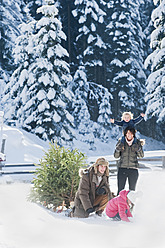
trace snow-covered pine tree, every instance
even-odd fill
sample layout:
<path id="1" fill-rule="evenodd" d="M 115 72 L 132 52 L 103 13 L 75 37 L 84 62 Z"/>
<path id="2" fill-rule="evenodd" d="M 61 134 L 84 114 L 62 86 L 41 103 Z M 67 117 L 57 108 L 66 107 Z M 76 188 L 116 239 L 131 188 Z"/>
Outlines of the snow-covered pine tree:
<path id="1" fill-rule="evenodd" d="M 27 6 L 29 10 L 30 16 L 36 20 L 38 20 L 43 16 L 41 15 L 43 14 L 39 13 L 36 12 L 38 8 L 42 6 L 42 5 L 47 3 L 46 2 L 45 0 L 25 0 L 26 4 L 26 6 Z"/>
<path id="2" fill-rule="evenodd" d="M 97 122 L 99 115 L 99 106 L 102 100 L 102 96 L 104 91 L 105 91 L 104 86 L 106 85 L 105 72 L 106 64 L 105 60 L 106 54 L 106 46 L 103 39 L 105 27 L 104 18 L 106 14 L 104 10 L 106 5 L 105 1 L 100 1 L 96 0 L 92 1 L 86 0 L 74 0 L 75 8 L 72 12 L 77 21 L 78 25 L 77 36 L 75 42 L 76 46 L 78 66 L 74 76 L 73 87 L 72 87 L 74 94 L 77 94 L 74 89 L 77 88 L 76 92 L 80 93 L 75 101 L 75 105 L 82 103 L 82 108 L 86 110 L 88 113 L 86 116 L 86 122 L 89 125 L 80 122 L 85 120 L 80 119 L 79 126 L 78 128 L 82 129 L 81 126 L 83 126 L 83 130 L 87 127 L 86 133 L 91 134 L 92 138 L 94 133 L 98 138 L 97 130 L 99 130 L 100 125 L 97 126 L 94 122 L 91 126 L 91 121 Z M 83 79 L 85 83 L 83 87 L 82 86 Z M 89 119 L 87 122 L 87 117 Z M 83 101 L 80 100 L 83 99 Z"/>
<path id="3" fill-rule="evenodd" d="M 155 7 L 153 1 L 154 0 L 141 0 L 140 3 L 140 9 L 141 11 L 139 12 L 140 16 L 140 24 L 142 28 L 143 34 L 144 32 L 145 37 L 143 41 L 144 45 L 144 58 L 146 59 L 147 56 L 152 52 L 149 43 L 150 45 L 150 36 L 154 28 L 153 23 L 151 19 L 151 14 Z"/>
<path id="4" fill-rule="evenodd" d="M 111 113 L 110 96 L 111 96 L 107 89 L 105 89 L 105 93 L 102 96 L 101 102 L 99 106 L 99 111 L 98 124 L 100 124 L 100 128 L 98 128 L 97 134 L 98 134 L 100 139 L 104 142 L 108 142 L 108 132 L 110 125 L 110 119 L 112 112 Z"/>
<path id="5" fill-rule="evenodd" d="M 74 120 L 67 109 L 71 102 L 72 96 L 71 92 L 67 89 L 68 83 L 71 79 L 69 68 L 69 66 L 64 59 L 68 54 L 66 50 L 61 45 L 61 40 L 66 38 L 62 28 L 61 22 L 57 18 L 58 10 L 53 4 L 52 6 L 53 1 L 48 1 L 49 5 L 44 5 L 36 10 L 37 12 L 43 14 L 43 16 L 36 24 L 32 34 L 29 39 L 34 42 L 33 46 L 28 48 L 30 58 L 32 56 L 33 61 L 28 65 L 26 69 L 22 69 L 18 74 L 18 78 L 19 76 L 17 95 L 15 99 L 17 104 L 19 101 L 19 107 L 21 104 L 21 109 L 17 111 L 15 117 L 20 125 L 27 130 L 37 135 L 43 139 L 58 139 L 59 143 L 70 141 L 73 139 L 73 124 Z M 15 88 L 15 84 L 13 84 L 12 89 Z M 14 105 L 18 107 L 18 104 Z M 13 75 L 14 79 L 15 75 Z"/>
<path id="6" fill-rule="evenodd" d="M 89 84 L 87 81 L 85 70 L 85 67 L 81 66 L 80 65 L 75 74 L 72 82 L 70 85 L 71 90 L 74 92 L 74 100 L 72 103 L 72 113 L 74 117 L 75 125 L 78 130 L 78 136 L 80 140 L 88 144 L 89 145 L 89 149 L 95 149 L 94 146 L 93 124 L 94 123 L 90 120 L 90 116 L 87 105 L 87 99 L 89 91 Z"/>
<path id="7" fill-rule="evenodd" d="M 155 30 L 152 32 L 151 37 L 151 41 L 150 45 L 153 50 L 153 51 L 147 58 L 145 62 L 145 64 L 146 68 L 150 68 L 151 72 L 147 80 L 147 91 L 146 95 L 147 107 L 146 114 L 147 118 L 156 117 L 158 123 L 162 124 L 162 127 L 165 126 L 165 75 L 165 28 L 164 30 L 165 24 L 165 0 L 160 1 L 158 0 L 154 0 L 155 4 L 159 4 L 158 6 L 153 12 L 151 17 L 154 24 Z M 164 128 L 162 132 L 162 133 L 165 132 L 165 128 Z"/>
<path id="8" fill-rule="evenodd" d="M 0 2 L 1 6 L 0 13 L 0 65 L 2 69 L 8 71 L 10 75 L 11 72 L 12 74 L 13 69 L 13 65 L 12 52 L 14 45 L 15 40 L 18 36 L 20 33 L 18 26 L 22 23 L 25 18 L 25 12 L 23 12 L 23 8 L 25 7 L 24 1 L 22 0 L 13 0 L 9 1 L 5 0 L 1 0 Z"/>
<path id="9" fill-rule="evenodd" d="M 104 1 L 96 0 L 91 1 L 89 0 L 74 0 L 75 8 L 72 12 L 78 23 L 78 34 L 76 38 L 77 58 L 79 61 L 79 65 L 84 65 L 87 73 L 87 81 L 92 82 L 99 84 L 104 85 L 105 81 L 104 76 L 105 78 L 105 71 L 104 54 L 106 51 L 106 47 L 105 43 L 102 38 L 105 29 L 104 18 L 106 14 L 104 11 Z"/>
<path id="10" fill-rule="evenodd" d="M 70 89 L 74 92 L 74 100 L 72 103 L 72 108 L 73 110 L 72 115 L 73 113 L 76 129 L 82 120 L 83 116 L 80 115 L 81 111 L 82 113 L 82 108 L 84 109 L 85 104 L 87 108 L 87 100 L 89 89 L 89 84 L 87 81 L 85 70 L 85 67 L 83 66 L 79 66 L 74 76 L 73 80 L 70 85 Z"/>
<path id="11" fill-rule="evenodd" d="M 76 23 L 75 19 L 72 14 L 72 10 L 74 5 L 73 2 L 74 1 L 66 0 L 54 0 L 54 4 L 55 6 L 58 10 L 58 18 L 61 22 L 63 27 L 63 30 L 67 37 L 67 39 L 61 41 L 62 46 L 67 50 L 69 55 L 67 59 L 67 61 L 70 65 L 70 70 L 72 69 L 74 62 L 73 64 L 73 60 L 75 60 L 75 47 L 72 45 L 75 40 L 74 31 L 76 28 Z M 45 4 L 45 0 L 26 0 L 28 8 L 30 9 L 30 13 L 32 17 L 36 20 L 38 20 L 40 19 L 42 15 L 41 14 L 36 12 L 37 8 Z"/>
<path id="12" fill-rule="evenodd" d="M 107 51 L 109 54 L 109 64 L 107 67 L 107 76 L 109 84 L 108 88 L 110 92 L 112 92 L 113 97 L 112 104 L 112 111 L 114 115 L 119 117 L 123 111 L 127 110 L 131 110 L 136 114 L 143 110 L 144 102 L 144 97 L 145 89 L 144 91 L 145 78 L 146 78 L 144 70 L 143 59 L 143 43 L 142 41 L 144 36 L 140 24 L 139 5 L 140 5 L 139 1 L 126 0 L 113 0 L 108 4 L 109 10 L 107 17 L 109 20 L 106 31 L 109 35 L 107 42 L 111 45 L 109 50 Z"/>
<path id="13" fill-rule="evenodd" d="M 2 95 L 3 91 L 3 89 L 8 81 L 10 76 L 13 72 L 15 68 L 12 53 L 15 43 L 15 39 L 20 35 L 20 31 L 18 27 L 23 21 L 26 17 L 25 16 L 25 12 L 24 10 L 25 4 L 23 0 L 10 0 L 12 1 L 4 0 L 0 0 L 0 78 L 1 82 L 0 91 L 0 95 Z"/>
<path id="14" fill-rule="evenodd" d="M 72 16 L 72 11 L 74 8 L 74 1 L 66 0 L 56 0 L 55 3 L 55 5 L 59 11 L 59 15 L 58 15 L 61 22 L 62 22 L 63 30 L 67 37 L 67 39 L 62 41 L 62 46 L 68 51 L 69 55 L 68 60 L 67 60 L 70 66 L 71 75 L 75 72 L 76 60 L 76 53 L 75 48 L 77 48 L 73 45 L 75 41 L 76 36 L 77 24 L 77 23 L 73 15 Z"/>
<path id="15" fill-rule="evenodd" d="M 26 93 L 23 98 L 24 99 L 21 99 L 21 95 L 25 93 L 25 88 L 27 88 L 26 83 L 27 85 L 28 73 L 28 69 L 32 62 L 34 62 L 33 53 L 34 42 L 32 38 L 32 34 L 34 30 L 35 22 L 36 21 L 32 21 L 26 24 L 24 23 L 19 25 L 19 30 L 22 35 L 18 36 L 15 43 L 15 47 L 13 50 L 14 64 L 17 68 L 13 73 L 11 77 L 4 90 L 4 94 L 2 100 L 2 104 L 4 105 L 5 117 L 6 120 L 9 121 L 12 119 L 16 120 L 17 118 L 17 111 L 21 112 L 26 101 Z"/>
<path id="16" fill-rule="evenodd" d="M 78 127 L 79 132 L 80 136 L 80 140 L 88 144 L 89 146 L 89 150 L 95 150 L 94 139 L 94 128 L 93 123 L 90 119 L 90 115 L 88 109 L 86 105 L 83 100 L 82 104 L 81 109 L 79 113 L 81 120 L 81 121 Z"/>
<path id="17" fill-rule="evenodd" d="M 74 76 L 74 78 L 71 84 L 71 88 L 74 93 L 75 98 L 72 105 L 73 113 L 75 121 L 75 125 L 78 129 L 80 135 L 83 134 L 81 140 L 86 142 L 92 144 L 92 149 L 94 149 L 94 137 L 101 138 L 103 142 L 106 142 L 108 138 L 107 134 L 107 130 L 109 127 L 109 122 L 111 111 L 110 100 L 112 96 L 107 89 L 102 86 L 93 83 L 89 83 L 87 80 L 85 68 L 84 66 L 79 66 Z M 98 123 L 92 121 L 89 113 L 88 106 L 91 102 L 91 109 L 93 108 L 92 104 L 94 98 L 98 108 L 98 120 L 96 120 Z M 93 109 L 93 115 L 95 114 Z"/>

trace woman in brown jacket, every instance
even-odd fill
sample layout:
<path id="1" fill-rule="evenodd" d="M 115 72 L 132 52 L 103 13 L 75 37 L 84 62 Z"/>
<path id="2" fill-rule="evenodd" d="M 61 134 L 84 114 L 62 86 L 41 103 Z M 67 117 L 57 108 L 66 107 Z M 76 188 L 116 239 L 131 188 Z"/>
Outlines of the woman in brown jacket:
<path id="1" fill-rule="evenodd" d="M 74 207 L 72 212 L 71 215 L 73 217 L 85 218 L 89 216 L 89 214 L 95 212 L 100 216 L 104 210 L 108 202 L 112 197 L 111 198 L 111 193 L 109 185 L 109 165 L 108 161 L 104 158 L 98 158 L 94 164 L 89 168 L 84 170 L 81 170 L 80 175 L 81 177 L 78 190 L 75 197 L 74 203 Z"/>
<path id="2" fill-rule="evenodd" d="M 135 190 L 136 185 L 138 178 L 138 157 L 141 158 L 145 155 L 144 154 L 142 147 L 143 143 L 141 140 L 137 139 L 135 141 L 135 134 L 136 130 L 134 128 L 128 127 L 124 130 L 124 134 L 125 140 L 123 144 L 120 139 L 118 142 L 114 153 L 114 157 L 120 159 L 117 161 L 118 167 L 117 181 L 118 183 L 118 195 L 120 191 L 125 188 L 126 181 L 128 177 L 129 189 L 130 190 Z"/>

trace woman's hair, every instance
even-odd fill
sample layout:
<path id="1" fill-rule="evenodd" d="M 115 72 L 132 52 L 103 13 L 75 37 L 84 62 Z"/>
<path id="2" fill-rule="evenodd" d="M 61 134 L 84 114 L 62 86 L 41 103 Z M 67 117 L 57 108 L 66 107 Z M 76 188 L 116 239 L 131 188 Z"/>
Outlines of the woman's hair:
<path id="1" fill-rule="evenodd" d="M 130 131 L 133 135 L 135 137 L 136 130 L 134 129 L 136 128 L 128 127 L 124 130 L 124 136 L 126 136 L 127 132 Z"/>
<path id="2" fill-rule="evenodd" d="M 131 120 L 132 118 L 133 120 L 133 114 L 130 112 L 124 112 L 122 115 L 121 119 L 123 120 L 125 115 L 129 115 Z"/>

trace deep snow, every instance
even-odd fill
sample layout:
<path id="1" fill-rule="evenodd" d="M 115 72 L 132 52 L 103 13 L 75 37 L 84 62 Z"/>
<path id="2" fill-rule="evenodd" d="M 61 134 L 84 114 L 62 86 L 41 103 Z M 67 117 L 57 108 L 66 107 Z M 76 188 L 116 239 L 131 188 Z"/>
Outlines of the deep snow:
<path id="1" fill-rule="evenodd" d="M 69 218 L 65 217 L 63 213 L 59 214 L 47 210 L 26 200 L 32 186 L 30 183 L 22 183 L 16 182 L 10 184 L 6 183 L 5 176 L 1 176 L 0 181 L 0 194 L 1 198 L 0 205 L 0 248 L 62 248 L 66 247 L 71 248 L 77 248 L 93 247 L 98 248 L 102 247 L 117 248 L 165 248 L 165 242 L 164 232 L 165 228 L 165 221 L 164 217 L 165 213 L 165 183 L 165 172 L 161 167 L 161 162 L 148 162 L 146 165 L 148 169 L 139 169 L 139 177 L 137 186 L 137 190 L 143 191 L 143 197 L 137 203 L 133 212 L 134 217 L 131 223 L 119 222 L 113 222 L 105 216 L 101 217 L 93 215 L 86 219 Z M 7 162 L 37 162 L 43 154 L 43 150 L 48 149 L 48 144 L 41 141 L 33 135 L 28 134 L 24 131 L 5 126 L 3 130 L 7 138 L 6 145 Z M 145 152 L 153 156 L 157 153 L 153 149 L 160 150 L 165 149 L 162 143 L 153 142 L 152 147 L 153 152 Z M 100 150 L 90 155 L 94 157 L 88 157 L 89 162 L 94 160 L 97 156 L 104 155 L 107 150 L 100 147 Z M 111 190 L 116 193 L 116 176 L 112 176 L 110 179 Z M 113 149 L 109 148 L 109 153 L 105 154 L 112 157 Z"/>
<path id="2" fill-rule="evenodd" d="M 97 217 L 94 215 L 87 219 L 68 218 L 61 214 L 54 213 L 44 209 L 36 204 L 28 202 L 26 198 L 29 193 L 31 185 L 29 184 L 21 184 L 17 183 L 13 184 L 1 184 L 0 187 L 1 202 L 0 207 L 0 247 L 17 248 L 62 248 L 66 247 L 71 248 L 77 248 L 94 247 L 98 248 L 102 247 L 117 248 L 165 248 L 165 239 L 164 235 L 165 225 L 164 217 L 165 211 L 164 207 L 165 205 L 165 183 L 165 171 L 148 170 L 146 171 L 140 171 L 140 177 L 136 188 L 143 191 L 143 197 L 138 201 L 134 210 L 134 217 L 131 223 L 119 222 L 114 222 L 104 216 L 102 217 Z M 110 184 L 115 183 L 115 177 L 110 179 Z"/>

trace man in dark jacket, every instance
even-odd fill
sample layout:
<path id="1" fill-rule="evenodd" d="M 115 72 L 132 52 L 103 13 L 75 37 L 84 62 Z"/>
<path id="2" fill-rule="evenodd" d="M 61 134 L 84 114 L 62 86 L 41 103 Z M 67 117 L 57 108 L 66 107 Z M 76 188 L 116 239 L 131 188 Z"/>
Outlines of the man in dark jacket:
<path id="1" fill-rule="evenodd" d="M 115 153 L 114 151 L 114 156 L 115 158 L 119 158 L 118 165 L 118 172 L 117 176 L 118 186 L 118 195 L 120 191 L 125 188 L 126 181 L 128 177 L 129 189 L 130 190 L 135 190 L 136 185 L 138 178 L 138 157 L 140 158 L 144 157 L 144 153 L 142 147 L 142 142 L 138 139 L 134 140 L 136 130 L 133 128 L 129 127 L 124 130 L 124 135 L 125 139 L 124 144 L 119 140 L 116 146 Z"/>
<path id="2" fill-rule="evenodd" d="M 84 218 L 88 217 L 90 213 L 97 212 L 95 213 L 101 216 L 101 215 L 105 208 L 107 203 L 112 197 L 111 198 L 111 193 L 109 185 L 109 165 L 108 161 L 104 158 L 98 158 L 94 164 L 89 168 L 84 170 L 81 170 L 81 177 L 78 190 L 76 194 L 74 202 L 74 207 L 71 216 L 74 217 Z"/>

